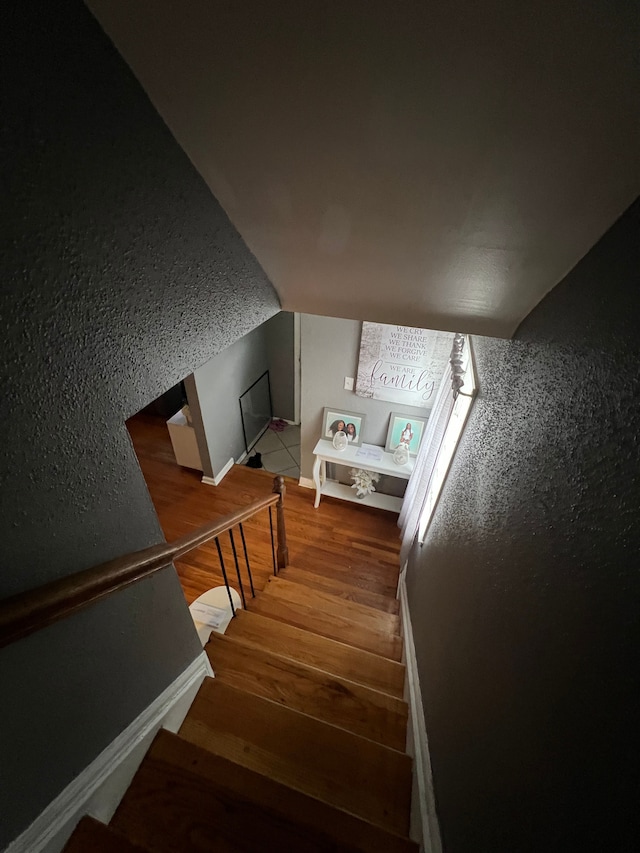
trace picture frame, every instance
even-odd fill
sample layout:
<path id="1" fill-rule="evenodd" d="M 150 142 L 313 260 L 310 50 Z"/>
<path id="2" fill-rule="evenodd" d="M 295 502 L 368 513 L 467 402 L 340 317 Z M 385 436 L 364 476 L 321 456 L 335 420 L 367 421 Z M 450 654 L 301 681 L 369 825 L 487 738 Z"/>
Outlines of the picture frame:
<path id="1" fill-rule="evenodd" d="M 322 438 L 331 441 L 342 423 L 342 429 L 347 433 L 348 441 L 351 446 L 360 446 L 362 442 L 362 437 L 366 420 L 366 416 L 363 413 L 351 412 L 338 407 L 325 407 L 323 412 L 322 431 Z M 354 435 L 348 427 L 353 427 Z"/>
<path id="2" fill-rule="evenodd" d="M 408 447 L 410 456 L 415 457 L 418 452 L 428 418 L 415 416 L 400 412 L 391 412 L 385 447 L 385 451 L 393 453 L 401 442 L 405 443 Z"/>

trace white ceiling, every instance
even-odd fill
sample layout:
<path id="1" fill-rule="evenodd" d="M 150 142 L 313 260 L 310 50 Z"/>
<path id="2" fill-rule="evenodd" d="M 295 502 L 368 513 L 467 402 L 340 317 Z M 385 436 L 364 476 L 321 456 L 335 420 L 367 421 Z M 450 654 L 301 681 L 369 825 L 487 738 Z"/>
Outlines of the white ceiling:
<path id="1" fill-rule="evenodd" d="M 87 0 L 89 5 L 141 82 L 164 119 L 271 278 L 285 309 L 333 316 L 508 336 L 545 294 L 572 268 L 640 192 L 638 103 L 634 59 L 638 33 L 637 3 L 620 0 L 537 0 L 531 3 L 493 0 L 454 3 L 450 0 L 339 0 Z"/>

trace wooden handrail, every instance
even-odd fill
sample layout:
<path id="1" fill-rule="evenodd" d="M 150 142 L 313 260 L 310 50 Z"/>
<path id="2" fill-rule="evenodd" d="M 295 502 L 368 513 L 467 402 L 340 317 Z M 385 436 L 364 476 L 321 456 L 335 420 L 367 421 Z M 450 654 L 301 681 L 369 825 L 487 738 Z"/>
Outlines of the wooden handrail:
<path id="1" fill-rule="evenodd" d="M 170 543 L 155 545 L 109 561 L 0 601 L 0 648 L 70 615 L 94 602 L 143 579 L 168 566 L 171 562 L 251 517 L 260 511 L 275 504 L 279 504 L 278 532 L 280 529 L 280 508 L 284 491 L 284 478 L 276 477 L 274 481 L 274 493 L 253 502 Z"/>

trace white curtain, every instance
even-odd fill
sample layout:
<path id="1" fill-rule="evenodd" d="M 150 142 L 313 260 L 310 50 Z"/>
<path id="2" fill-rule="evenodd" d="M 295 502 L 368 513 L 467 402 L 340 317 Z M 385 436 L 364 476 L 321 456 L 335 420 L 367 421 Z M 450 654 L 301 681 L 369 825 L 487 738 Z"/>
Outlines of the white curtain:
<path id="1" fill-rule="evenodd" d="M 397 525 L 401 528 L 401 543 L 400 562 L 402 566 L 407 558 L 415 537 L 436 460 L 454 405 L 451 364 L 448 364 L 440 384 L 419 450 L 415 466 L 408 483 Z"/>

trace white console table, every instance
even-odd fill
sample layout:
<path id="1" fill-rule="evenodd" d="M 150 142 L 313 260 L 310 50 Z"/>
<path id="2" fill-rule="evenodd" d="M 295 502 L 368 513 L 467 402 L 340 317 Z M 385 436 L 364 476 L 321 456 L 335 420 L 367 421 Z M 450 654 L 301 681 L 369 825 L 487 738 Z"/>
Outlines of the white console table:
<path id="1" fill-rule="evenodd" d="M 330 440 L 320 439 L 314 449 L 315 459 L 313 469 L 313 478 L 316 489 L 314 507 L 318 508 L 322 494 L 399 513 L 402 506 L 402 498 L 375 492 L 363 498 L 357 498 L 354 490 L 350 486 L 326 479 L 326 463 L 330 462 L 354 468 L 359 468 L 402 479 L 408 480 L 415 466 L 415 458 L 411 457 L 408 463 L 401 466 L 394 463 L 392 453 L 382 451 L 382 458 L 378 460 L 360 457 L 356 455 L 360 448 L 349 444 L 344 451 L 337 451 Z"/>

